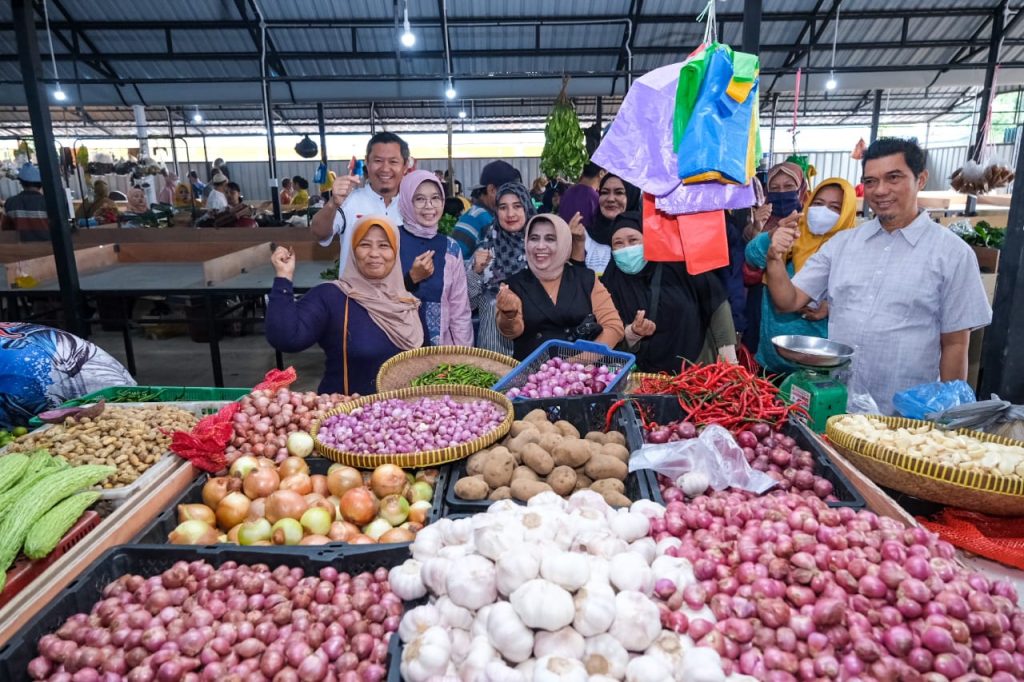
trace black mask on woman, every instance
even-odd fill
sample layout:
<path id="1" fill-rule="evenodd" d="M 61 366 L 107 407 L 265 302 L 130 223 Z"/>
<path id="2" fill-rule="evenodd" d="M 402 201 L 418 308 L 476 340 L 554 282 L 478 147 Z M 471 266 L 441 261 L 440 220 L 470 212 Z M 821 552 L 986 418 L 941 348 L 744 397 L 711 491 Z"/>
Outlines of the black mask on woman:
<path id="1" fill-rule="evenodd" d="M 799 197 L 799 191 L 795 191 L 767 192 L 766 197 L 766 201 L 772 205 L 772 215 L 781 218 L 788 216 L 795 211 L 800 211 L 802 207 Z"/>

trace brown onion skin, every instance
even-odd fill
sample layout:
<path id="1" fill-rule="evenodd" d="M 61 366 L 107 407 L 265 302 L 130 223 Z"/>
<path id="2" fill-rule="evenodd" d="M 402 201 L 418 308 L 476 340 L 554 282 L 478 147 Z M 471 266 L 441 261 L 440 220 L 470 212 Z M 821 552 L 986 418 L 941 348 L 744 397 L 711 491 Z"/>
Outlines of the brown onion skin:
<path id="1" fill-rule="evenodd" d="M 327 483 L 329 492 L 340 499 L 349 489 L 356 487 L 360 487 L 364 485 L 362 474 L 357 469 L 339 464 L 335 464 L 328 470 L 327 479 Z"/>
<path id="2" fill-rule="evenodd" d="M 266 504 L 266 518 L 273 524 L 283 518 L 291 518 L 299 520 L 308 507 L 302 495 L 294 491 L 280 490 L 268 496 Z"/>
<path id="3" fill-rule="evenodd" d="M 310 476 L 313 489 L 312 492 L 317 494 L 325 498 L 330 495 L 330 491 L 327 485 L 327 476 L 322 474 L 316 474 Z"/>
<path id="4" fill-rule="evenodd" d="M 267 497 L 278 489 L 281 480 L 279 474 L 274 469 L 267 467 L 257 467 L 246 476 L 243 481 L 243 492 L 252 499 Z"/>
<path id="5" fill-rule="evenodd" d="M 299 472 L 286 477 L 281 480 L 279 490 L 290 490 L 302 495 L 306 495 L 312 493 L 312 483 L 308 474 Z"/>
<path id="6" fill-rule="evenodd" d="M 359 526 L 367 525 L 376 516 L 378 508 L 378 501 L 367 488 L 352 488 L 341 497 L 341 510 L 343 519 Z"/>
<path id="7" fill-rule="evenodd" d="M 225 531 L 245 521 L 251 501 L 244 493 L 236 491 L 230 493 L 223 498 L 218 505 L 216 514 L 219 527 Z"/>

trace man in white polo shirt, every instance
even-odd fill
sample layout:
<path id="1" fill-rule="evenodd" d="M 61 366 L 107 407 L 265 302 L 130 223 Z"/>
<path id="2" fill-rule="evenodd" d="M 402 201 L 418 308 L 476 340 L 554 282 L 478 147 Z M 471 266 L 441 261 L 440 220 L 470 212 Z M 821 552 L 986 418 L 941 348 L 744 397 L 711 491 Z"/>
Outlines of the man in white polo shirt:
<path id="1" fill-rule="evenodd" d="M 361 177 L 350 175 L 336 177 L 332 187 L 331 197 L 322 209 L 313 216 L 309 227 L 322 246 L 328 246 L 336 235 L 340 236 L 340 263 L 343 270 L 350 248 L 347 232 L 365 215 L 385 215 L 397 225 L 402 225 L 402 220 L 397 199 L 400 183 L 406 172 L 410 155 L 408 144 L 396 134 L 382 131 L 368 141 L 365 161 L 367 183 L 363 186 Z"/>

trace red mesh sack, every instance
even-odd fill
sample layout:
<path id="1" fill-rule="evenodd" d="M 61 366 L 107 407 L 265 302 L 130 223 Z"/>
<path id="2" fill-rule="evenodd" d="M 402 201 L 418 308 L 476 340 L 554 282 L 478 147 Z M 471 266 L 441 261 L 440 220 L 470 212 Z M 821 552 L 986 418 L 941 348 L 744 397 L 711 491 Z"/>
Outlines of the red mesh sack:
<path id="1" fill-rule="evenodd" d="M 947 508 L 930 519 L 918 517 L 918 521 L 926 528 L 940 535 L 943 539 L 960 548 L 989 559 L 1024 570 L 1024 517 L 995 517 L 959 509 Z"/>
<path id="2" fill-rule="evenodd" d="M 233 402 L 223 407 L 217 413 L 203 417 L 190 432 L 176 431 L 171 434 L 172 440 L 170 446 L 171 451 L 188 460 L 195 466 L 205 472 L 214 473 L 223 470 L 227 465 L 226 448 L 233 435 L 233 417 L 241 407 L 239 403 Z"/>
<path id="3" fill-rule="evenodd" d="M 297 378 L 296 370 L 292 366 L 284 370 L 273 369 L 267 372 L 262 382 L 255 386 L 253 390 L 266 390 L 274 392 L 291 385 Z"/>

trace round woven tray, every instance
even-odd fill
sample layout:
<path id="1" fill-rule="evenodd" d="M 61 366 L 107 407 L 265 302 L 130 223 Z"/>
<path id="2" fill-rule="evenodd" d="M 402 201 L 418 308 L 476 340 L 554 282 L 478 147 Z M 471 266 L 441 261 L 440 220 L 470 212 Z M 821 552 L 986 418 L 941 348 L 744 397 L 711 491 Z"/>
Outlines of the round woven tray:
<path id="1" fill-rule="evenodd" d="M 946 505 L 998 516 L 1011 516 L 1024 515 L 1024 478 L 1017 476 L 1001 476 L 969 470 L 908 455 L 890 447 L 868 442 L 836 427 L 843 414 L 829 418 L 826 427 L 827 436 L 838 451 L 876 483 L 918 498 Z M 1021 442 L 980 432 L 961 429 L 955 432 L 967 435 L 982 441 L 1015 446 L 1024 446 Z M 928 422 L 903 418 L 869 415 L 895 428 L 914 428 Z"/>
<path id="2" fill-rule="evenodd" d="M 310 432 L 314 439 L 315 450 L 323 456 L 337 462 L 357 468 L 372 469 L 384 463 L 390 463 L 407 468 L 427 468 L 462 459 L 498 441 L 509 432 L 514 418 L 513 404 L 502 394 L 478 387 L 454 385 L 438 385 L 401 389 L 367 396 L 342 404 L 324 414 L 322 418 L 313 422 Z M 380 453 L 372 454 L 347 452 L 322 443 L 318 437 L 321 422 L 334 415 L 348 413 L 362 406 L 390 398 L 413 399 L 425 396 L 439 396 L 450 395 L 456 402 L 470 402 L 482 399 L 496 404 L 505 414 L 503 421 L 488 433 L 467 443 L 436 450 L 408 453 Z"/>
<path id="3" fill-rule="evenodd" d="M 376 379 L 376 387 L 378 392 L 390 391 L 410 387 L 413 380 L 443 364 L 469 364 L 496 375 L 499 380 L 519 365 L 518 361 L 508 356 L 483 349 L 458 346 L 437 346 L 420 348 L 402 352 L 386 361 L 379 370 Z"/>

